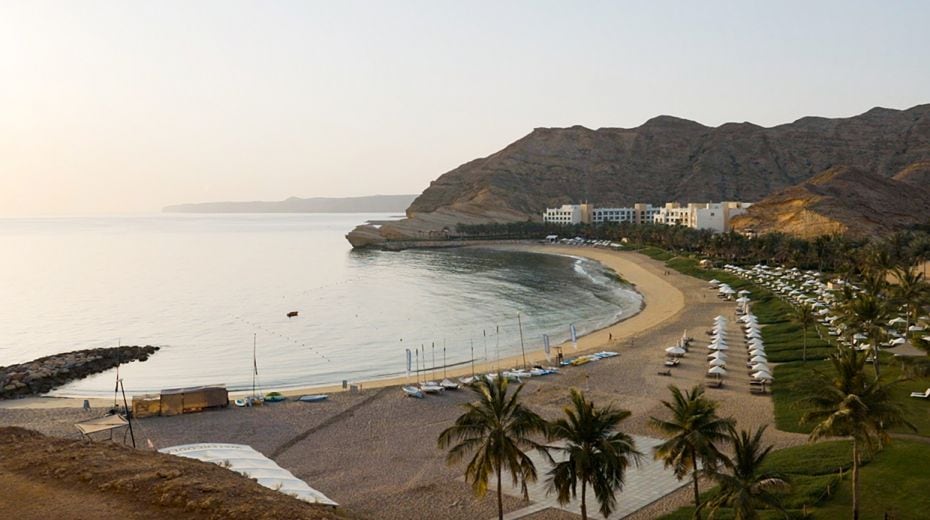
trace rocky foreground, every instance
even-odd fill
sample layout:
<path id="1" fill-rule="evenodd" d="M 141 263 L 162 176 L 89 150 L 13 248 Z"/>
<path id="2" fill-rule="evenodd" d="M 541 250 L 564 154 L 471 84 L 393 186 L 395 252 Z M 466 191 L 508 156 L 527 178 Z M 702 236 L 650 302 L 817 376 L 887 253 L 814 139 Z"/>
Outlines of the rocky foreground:
<path id="1" fill-rule="evenodd" d="M 0 399 L 19 398 L 46 393 L 73 380 L 81 379 L 90 375 L 114 368 L 120 364 L 135 361 L 145 361 L 160 348 L 147 345 L 145 346 L 125 346 L 109 348 L 99 348 L 82 350 L 48 356 L 25 363 L 0 368 Z"/>

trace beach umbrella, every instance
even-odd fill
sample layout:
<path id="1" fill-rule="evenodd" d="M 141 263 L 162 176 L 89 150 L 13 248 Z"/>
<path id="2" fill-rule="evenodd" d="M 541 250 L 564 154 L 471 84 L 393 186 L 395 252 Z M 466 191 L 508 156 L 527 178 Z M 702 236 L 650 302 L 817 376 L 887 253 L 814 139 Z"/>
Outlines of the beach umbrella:
<path id="1" fill-rule="evenodd" d="M 751 294 L 751 292 L 747 290 L 744 289 L 737 292 L 738 295 L 743 296 Z"/>
<path id="2" fill-rule="evenodd" d="M 866 340 L 867 336 L 861 333 L 857 333 L 851 338 L 855 341 L 859 341 Z"/>
<path id="3" fill-rule="evenodd" d="M 727 318 L 722 315 L 719 315 L 714 318 L 714 319 L 719 322 L 725 322 Z"/>
<path id="4" fill-rule="evenodd" d="M 930 335 L 920 338 L 924 341 L 926 341 L 930 342 Z"/>
<path id="5" fill-rule="evenodd" d="M 912 325 L 906 329 L 910 332 L 921 332 L 925 330 L 925 328 L 921 326 L 917 325 Z"/>
<path id="6" fill-rule="evenodd" d="M 723 367 L 719 366 L 714 366 L 716 367 L 713 367 L 708 370 L 708 374 L 719 375 L 725 375 L 727 370 Z"/>
<path id="7" fill-rule="evenodd" d="M 714 350 L 722 351 L 724 350 L 728 350 L 728 348 L 726 344 L 722 343 L 718 344 L 712 344 L 708 346 L 709 349 Z"/>
<path id="8" fill-rule="evenodd" d="M 764 371 L 769 372 L 769 366 L 765 363 L 760 363 L 755 363 L 751 365 L 751 369 L 754 371 Z"/>
<path id="9" fill-rule="evenodd" d="M 672 346 L 665 349 L 666 353 L 676 356 L 683 356 L 686 352 L 685 350 L 680 347 L 676 346 Z"/>
<path id="10" fill-rule="evenodd" d="M 723 287 L 720 291 L 722 293 L 727 295 L 731 295 L 736 293 L 736 291 L 728 286 L 727 287 Z"/>
<path id="11" fill-rule="evenodd" d="M 720 351 L 714 351 L 706 357 L 716 359 L 726 359 L 726 355 L 724 352 Z"/>
<path id="12" fill-rule="evenodd" d="M 749 299 L 745 297 L 741 297 L 737 299 L 736 298 L 736 303 L 744 304 L 750 302 L 750 299 Z"/>
<path id="13" fill-rule="evenodd" d="M 715 279 L 713 279 L 709 281 L 709 284 L 715 286 L 720 284 L 721 282 Z"/>
<path id="14" fill-rule="evenodd" d="M 767 371 L 759 371 L 755 373 L 753 375 L 754 379 L 771 381 L 774 379 L 771 374 Z"/>
<path id="15" fill-rule="evenodd" d="M 725 367 L 727 362 L 723 359 L 712 359 L 709 363 L 710 366 L 717 367 Z"/>
<path id="16" fill-rule="evenodd" d="M 760 354 L 753 356 L 750 360 L 751 363 L 762 363 L 767 362 L 767 358 L 764 356 Z"/>
<path id="17" fill-rule="evenodd" d="M 906 324 L 907 322 L 906 320 L 900 317 L 896 317 L 888 322 L 888 324 L 893 326 L 895 325 Z"/>
<path id="18" fill-rule="evenodd" d="M 894 346 L 901 345 L 906 343 L 906 340 L 903 338 L 898 338 L 891 341 L 890 344 Z"/>

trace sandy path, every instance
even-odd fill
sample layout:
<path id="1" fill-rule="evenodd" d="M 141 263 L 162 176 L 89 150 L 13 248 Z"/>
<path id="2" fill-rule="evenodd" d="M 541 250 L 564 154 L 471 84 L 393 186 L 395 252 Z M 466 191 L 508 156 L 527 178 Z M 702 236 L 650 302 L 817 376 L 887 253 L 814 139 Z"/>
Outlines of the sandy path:
<path id="1" fill-rule="evenodd" d="M 438 434 L 461 413 L 458 405 L 471 399 L 466 391 L 421 400 L 405 399 L 397 389 L 373 397 L 373 387 L 396 382 L 367 383 L 360 394 L 342 393 L 333 396 L 329 402 L 313 404 L 291 402 L 254 409 L 231 409 L 192 415 L 138 420 L 141 433 L 158 447 L 191 442 L 236 442 L 250 444 L 264 453 L 280 452 L 277 462 L 362 517 L 391 519 L 441 516 L 450 519 L 490 518 L 495 512 L 493 498 L 475 499 L 462 479 L 463 465 L 448 467 L 435 443 Z M 583 388 L 597 403 L 611 402 L 634 413 L 623 428 L 632 433 L 656 437 L 648 424 L 649 417 L 664 414 L 660 400 L 668 398 L 668 384 L 686 387 L 705 382 L 707 345 L 704 332 L 718 313 L 734 319 L 735 304 L 717 299 L 705 282 L 666 269 L 665 264 L 635 253 L 553 246 L 523 246 L 529 250 L 588 257 L 603 263 L 632 283 L 645 296 L 645 310 L 627 320 L 579 339 L 579 351 L 608 349 L 620 352 L 620 356 L 564 370 L 560 375 L 529 381 L 524 391 L 528 404 L 546 417 L 557 417 L 568 400 L 568 388 Z M 748 376 L 740 369 L 744 347 L 734 343 L 731 358 L 734 365 L 723 388 L 706 390 L 720 405 L 721 414 L 735 416 L 743 429 L 774 422 L 771 398 L 749 393 Z M 9 420 L 45 431 L 67 431 L 62 418 L 46 410 L 0 410 L 0 424 Z M 675 343 L 685 330 L 698 341 L 671 377 L 656 375 L 662 367 L 665 347 Z M 635 514 L 635 518 L 651 518 L 688 500 L 686 491 L 672 494 Z M 771 426 L 766 439 L 782 447 L 804 442 L 806 436 L 775 431 Z M 506 497 L 505 509 L 511 511 L 527 506 L 521 499 Z M 538 518 L 564 518 L 564 514 L 553 511 Z M 575 353 L 567 346 L 566 355 Z"/>

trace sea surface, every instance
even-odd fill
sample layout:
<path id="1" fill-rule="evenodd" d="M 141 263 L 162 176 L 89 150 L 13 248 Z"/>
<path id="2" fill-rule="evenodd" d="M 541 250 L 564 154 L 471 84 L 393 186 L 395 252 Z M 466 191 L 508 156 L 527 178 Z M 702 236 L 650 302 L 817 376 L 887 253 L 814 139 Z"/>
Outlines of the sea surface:
<path id="1" fill-rule="evenodd" d="M 256 365 L 258 387 L 267 390 L 358 381 L 403 375 L 406 369 L 406 349 L 421 353 L 412 360 L 430 368 L 521 354 L 520 325 L 526 352 L 542 350 L 544 333 L 550 335 L 552 346 L 569 338 L 569 325 L 573 323 L 581 335 L 638 312 L 642 298 L 596 262 L 573 257 L 484 249 L 414 250 L 399 252 L 353 251 L 343 236 L 358 223 L 399 217 L 379 214 L 291 214 L 203 215 L 154 214 L 133 216 L 0 218 L 0 365 L 22 362 L 46 355 L 85 348 L 143 344 L 159 345 L 162 349 L 146 362 L 123 365 L 119 371 L 128 393 L 155 392 L 162 388 L 221 383 L 234 390 L 250 389 Z M 113 394 L 115 370 L 69 384 L 53 393 L 60 395 L 91 396 Z M 299 317 L 286 318 L 288 311 L 299 311 Z"/>

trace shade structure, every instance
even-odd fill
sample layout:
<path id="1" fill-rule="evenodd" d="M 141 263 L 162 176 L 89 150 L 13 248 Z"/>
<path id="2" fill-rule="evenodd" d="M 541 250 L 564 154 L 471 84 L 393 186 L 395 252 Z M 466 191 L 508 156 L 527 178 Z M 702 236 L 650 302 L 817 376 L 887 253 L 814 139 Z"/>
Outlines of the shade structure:
<path id="1" fill-rule="evenodd" d="M 756 355 L 751 358 L 749 362 L 756 363 L 767 362 L 767 357 L 764 356 L 760 354 L 761 355 Z"/>
<path id="2" fill-rule="evenodd" d="M 665 353 L 676 356 L 681 356 L 685 354 L 687 352 L 682 348 L 677 346 L 673 346 L 665 349 Z"/>
<path id="3" fill-rule="evenodd" d="M 719 289 L 719 292 L 723 294 L 730 295 L 734 294 L 737 292 L 735 290 L 728 286 L 724 286 Z"/>
<path id="4" fill-rule="evenodd" d="M 715 286 L 720 284 L 721 283 L 719 280 L 713 279 L 708 282 L 711 285 Z"/>
<path id="5" fill-rule="evenodd" d="M 906 324 L 907 322 L 908 321 L 900 317 L 896 317 L 888 322 L 889 325 L 897 325 Z"/>
<path id="6" fill-rule="evenodd" d="M 725 367 L 727 362 L 723 359 L 714 359 L 710 360 L 709 365 L 713 367 Z"/>
<path id="7" fill-rule="evenodd" d="M 750 345 L 753 346 L 757 346 L 761 348 L 764 346 L 764 341 L 760 338 L 751 338 L 746 342 Z"/>
<path id="8" fill-rule="evenodd" d="M 724 343 L 716 344 L 718 343 L 713 343 L 708 346 L 709 349 L 713 350 L 722 351 L 729 350 L 728 346 Z"/>
<path id="9" fill-rule="evenodd" d="M 726 355 L 723 351 L 719 351 L 715 350 L 708 354 L 707 358 L 716 359 L 724 359 L 724 361 L 727 357 Z"/>
<path id="10" fill-rule="evenodd" d="M 751 365 L 751 370 L 755 372 L 761 371 L 770 372 L 770 367 L 765 363 L 756 363 Z"/>
<path id="11" fill-rule="evenodd" d="M 716 367 L 713 367 L 708 370 L 708 374 L 719 375 L 725 375 L 727 370 L 723 367 L 719 366 L 714 366 Z"/>
<path id="12" fill-rule="evenodd" d="M 771 381 L 775 379 L 771 375 L 768 371 L 759 371 L 752 374 L 755 379 Z"/>
<path id="13" fill-rule="evenodd" d="M 744 289 L 737 292 L 741 296 L 743 296 L 751 294 L 751 292 L 747 290 Z"/>

